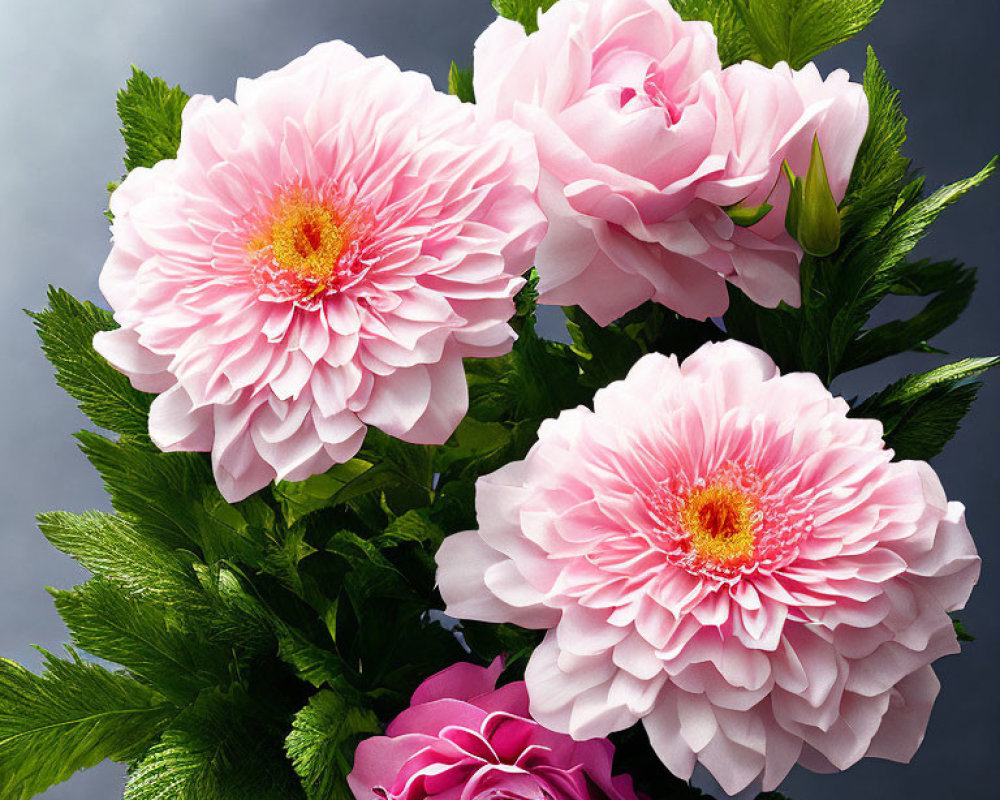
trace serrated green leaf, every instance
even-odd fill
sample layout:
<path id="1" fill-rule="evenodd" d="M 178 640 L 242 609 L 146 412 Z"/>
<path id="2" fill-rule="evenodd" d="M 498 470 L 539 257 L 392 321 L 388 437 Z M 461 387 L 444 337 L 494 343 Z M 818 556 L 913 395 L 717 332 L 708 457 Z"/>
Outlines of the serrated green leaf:
<path id="1" fill-rule="evenodd" d="M 132 591 L 155 595 L 168 592 L 175 599 L 181 586 L 195 587 L 187 560 L 159 541 L 142 535 L 131 522 L 124 518 L 95 511 L 89 511 L 79 515 L 66 512 L 52 512 L 39 515 L 38 522 L 41 532 L 54 547 L 71 556 L 87 569 L 96 575 L 110 579 Z"/>
<path id="2" fill-rule="evenodd" d="M 80 302 L 63 290 L 49 287 L 48 306 L 44 311 L 29 314 L 33 320 L 45 354 L 54 367 L 58 385 L 77 401 L 81 410 L 98 427 L 142 439 L 147 437 L 148 412 L 153 396 L 134 390 L 126 377 L 115 369 L 94 350 L 92 342 L 96 332 L 112 330 L 118 327 L 110 313 L 88 302 Z"/>
<path id="3" fill-rule="evenodd" d="M 82 450 L 103 479 L 114 509 L 131 521 L 142 534 L 156 538 L 169 547 L 199 550 L 207 562 L 230 558 L 249 563 L 259 563 L 263 557 L 264 541 L 261 531 L 253 529 L 242 510 L 246 508 L 259 517 L 262 513 L 257 507 L 261 501 L 252 498 L 237 506 L 226 503 L 216 487 L 208 459 L 202 453 L 163 453 L 150 446 L 125 437 L 115 442 L 88 431 L 76 434 Z"/>
<path id="4" fill-rule="evenodd" d="M 176 711 L 156 692 L 132 679 L 80 660 L 63 661 L 45 652 L 45 673 L 37 675 L 6 659 L 0 659 L 0 795 L 6 800 L 26 800 L 69 778 L 78 770 L 94 766 L 105 759 L 126 762 L 140 755 Z"/>
<path id="5" fill-rule="evenodd" d="M 898 92 L 890 83 L 873 50 L 869 46 L 863 84 L 869 107 L 869 125 L 857 156 L 843 205 L 845 230 L 856 228 L 867 230 L 877 215 L 876 210 L 893 202 L 910 167 L 910 161 L 902 155 L 901 150 L 907 139 L 907 121 L 902 112 Z"/>
<path id="6" fill-rule="evenodd" d="M 335 692 L 324 690 L 314 695 L 306 706 L 294 716 L 292 731 L 286 741 L 287 754 L 302 782 L 308 800 L 354 800 L 345 779 L 352 769 L 355 749 L 361 738 L 381 733 L 377 717 L 370 710 L 351 704 Z"/>
<path id="7" fill-rule="evenodd" d="M 285 625 L 280 625 L 277 630 L 278 656 L 293 669 L 298 678 L 317 688 L 335 683 L 348 670 L 343 661 L 336 653 L 315 644 L 301 630 Z"/>
<path id="8" fill-rule="evenodd" d="M 728 66 L 757 56 L 757 49 L 733 0 L 672 0 L 671 4 L 684 20 L 701 20 L 710 22 L 718 40 L 719 53 L 723 66 Z"/>
<path id="9" fill-rule="evenodd" d="M 124 89 L 118 93 L 117 109 L 122 125 L 121 132 L 126 144 L 125 167 L 128 172 L 137 167 L 151 167 L 161 160 L 175 157 L 181 140 L 182 112 L 189 98 L 179 87 L 169 87 L 161 78 L 152 78 L 133 65 L 133 72 Z"/>
<path id="10" fill-rule="evenodd" d="M 554 5 L 557 0 L 491 0 L 495 10 L 503 17 L 519 22 L 529 34 L 536 31 L 538 27 L 537 17 L 540 12 L 546 11 Z"/>
<path id="11" fill-rule="evenodd" d="M 283 756 L 283 733 L 267 715 L 267 710 L 237 688 L 229 692 L 211 691 L 202 693 L 196 702 L 178 716 L 132 772 L 124 794 L 124 800 L 296 800 L 305 797 L 289 762 Z"/>
<path id="12" fill-rule="evenodd" d="M 852 416 L 876 418 L 883 423 L 885 443 L 894 450 L 897 459 L 928 460 L 939 453 L 953 437 L 975 398 L 981 385 L 973 380 L 979 375 L 1000 363 L 1000 358 L 971 358 L 927 372 L 906 377 L 866 400 L 852 410 Z"/>
<path id="13" fill-rule="evenodd" d="M 448 82 L 448 92 L 453 95 L 457 96 L 463 103 L 475 103 L 475 97 L 473 81 L 473 73 L 472 69 L 460 69 L 453 60 L 449 71 Z"/>
<path id="14" fill-rule="evenodd" d="M 795 69 L 799 69 L 817 55 L 854 36 L 868 25 L 882 6 L 883 0 L 731 0 L 746 27 L 755 48 L 755 57 L 768 67 L 785 60 Z"/>
<path id="15" fill-rule="evenodd" d="M 892 355 L 912 350 L 937 353 L 928 345 L 928 341 L 954 323 L 969 304 L 976 285 L 976 271 L 953 261 L 935 262 L 924 260 L 903 265 L 896 271 L 895 282 L 889 293 L 895 295 L 934 296 L 920 312 L 908 319 L 891 321 L 863 332 L 846 350 L 840 368 L 844 372 L 879 361 Z"/>
<path id="16" fill-rule="evenodd" d="M 233 653 L 226 647 L 219 647 L 209 642 L 199 625 L 192 625 L 183 608 L 128 591 L 106 579 L 97 577 L 72 591 L 50 590 L 57 610 L 71 632 L 74 644 L 93 655 L 119 664 L 154 687 L 163 695 L 179 703 L 192 699 L 202 688 L 227 684 L 232 680 Z"/>

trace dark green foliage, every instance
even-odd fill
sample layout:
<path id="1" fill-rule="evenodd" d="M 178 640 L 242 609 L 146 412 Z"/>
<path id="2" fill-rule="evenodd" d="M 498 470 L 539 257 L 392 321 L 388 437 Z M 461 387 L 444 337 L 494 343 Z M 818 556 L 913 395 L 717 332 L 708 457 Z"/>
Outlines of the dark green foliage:
<path id="1" fill-rule="evenodd" d="M 117 109 L 122 125 L 121 132 L 126 145 L 125 166 L 127 171 L 140 167 L 151 167 L 161 160 L 175 157 L 181 138 L 181 115 L 189 97 L 178 87 L 170 87 L 161 78 L 152 78 L 134 66 L 133 74 L 118 95 Z"/>
<path id="2" fill-rule="evenodd" d="M 962 622 L 958 618 L 953 618 L 953 626 L 955 630 L 958 641 L 964 643 L 969 643 L 975 641 L 976 637 L 969 633 L 965 628 Z"/>
<path id="3" fill-rule="evenodd" d="M 567 327 L 572 339 L 572 349 L 580 364 L 581 383 L 596 389 L 623 378 L 636 360 L 646 353 L 655 352 L 673 354 L 682 360 L 706 343 L 726 338 L 725 332 L 711 322 L 700 322 L 684 318 L 657 303 L 649 302 L 627 314 L 615 323 L 602 328 L 577 307 L 565 308 Z"/>
<path id="4" fill-rule="evenodd" d="M 1000 362 L 1000 358 L 979 358 L 966 360 L 921 374 L 908 376 L 866 400 L 853 410 L 855 416 L 878 418 L 883 423 L 887 445 L 893 448 L 898 459 L 928 460 L 937 454 L 952 439 L 974 400 L 981 385 L 974 378 Z"/>
<path id="5" fill-rule="evenodd" d="M 335 692 L 321 691 L 312 697 L 307 705 L 294 718 L 292 731 L 287 738 L 286 746 L 289 758 L 301 779 L 309 800 L 352 800 L 353 796 L 342 776 L 350 772 L 353 762 L 354 750 L 361 738 L 382 732 L 373 713 L 347 705 Z"/>
<path id="6" fill-rule="evenodd" d="M 862 331 L 846 349 L 841 366 L 844 372 L 879 361 L 894 354 L 909 351 L 937 352 L 927 342 L 954 323 L 970 302 L 976 283 L 976 269 L 966 268 L 954 261 L 936 262 L 923 260 L 915 262 L 903 262 L 896 271 L 896 281 L 889 290 L 890 295 L 932 297 L 923 309 L 910 319 L 893 321 Z"/>
<path id="7" fill-rule="evenodd" d="M 174 719 L 158 741 L 132 771 L 123 800 L 237 800 L 295 800 L 306 797 L 291 767 L 282 754 L 284 732 L 267 707 L 261 705 L 240 689 L 207 691 Z"/>

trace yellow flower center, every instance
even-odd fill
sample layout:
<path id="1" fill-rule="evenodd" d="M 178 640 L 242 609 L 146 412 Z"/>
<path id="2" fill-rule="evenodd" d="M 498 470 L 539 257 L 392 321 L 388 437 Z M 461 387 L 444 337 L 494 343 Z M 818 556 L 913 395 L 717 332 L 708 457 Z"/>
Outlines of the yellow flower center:
<path id="1" fill-rule="evenodd" d="M 332 211 L 323 204 L 294 193 L 281 201 L 276 209 L 271 223 L 250 242 L 250 250 L 261 251 L 269 247 L 275 264 L 280 268 L 319 285 L 320 290 L 336 276 L 340 257 L 348 243 L 346 231 Z"/>
<path id="2" fill-rule="evenodd" d="M 704 559 L 719 564 L 730 564 L 753 556 L 756 544 L 756 530 L 759 516 L 752 496 L 731 486 L 715 484 L 695 491 L 689 496 L 681 514 L 681 522 L 688 535 L 688 542 L 695 552 Z"/>

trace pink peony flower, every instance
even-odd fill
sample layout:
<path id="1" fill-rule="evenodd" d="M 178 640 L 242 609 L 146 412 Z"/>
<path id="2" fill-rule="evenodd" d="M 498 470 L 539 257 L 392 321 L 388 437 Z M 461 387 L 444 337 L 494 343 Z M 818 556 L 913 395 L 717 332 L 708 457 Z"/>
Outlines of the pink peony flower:
<path id="1" fill-rule="evenodd" d="M 528 457 L 481 479 L 476 487 L 479 529 L 446 538 L 438 556 L 440 589 L 452 616 L 550 629 L 528 664 L 526 679 L 533 715 L 540 723 L 583 740 L 643 722 L 655 751 L 671 771 L 685 779 L 700 761 L 730 794 L 759 781 L 766 791 L 776 787 L 796 762 L 820 771 L 843 770 L 866 755 L 906 762 L 919 746 L 939 686 L 930 663 L 959 649 L 948 611 L 963 607 L 979 574 L 979 561 L 959 503 L 948 503 L 937 476 L 925 462 L 893 462 L 878 421 L 849 418 L 847 402 L 832 396 L 814 374 L 780 375 L 767 354 L 738 342 L 705 345 L 680 366 L 675 358 L 647 354 L 622 381 L 597 392 L 594 411 L 580 407 L 544 423 Z"/>
<path id="2" fill-rule="evenodd" d="M 467 411 L 467 391 L 461 358 L 501 355 L 511 348 L 513 300 L 546 225 L 534 199 L 539 170 L 531 139 L 510 124 L 491 125 L 477 118 L 474 108 L 433 90 L 429 78 L 401 71 L 385 58 L 367 59 L 341 41 L 319 46 L 282 69 L 238 84 L 235 103 L 194 96 L 186 107 L 178 158 L 132 172 L 112 197 L 114 246 L 101 275 L 101 287 L 122 328 L 96 336 L 95 347 L 140 389 L 161 394 L 150 409 L 150 436 L 164 450 L 211 451 L 218 486 L 227 500 L 239 500 L 275 479 L 301 480 L 354 456 L 370 424 L 409 442 L 443 443 Z"/>
<path id="3" fill-rule="evenodd" d="M 530 718 L 524 682 L 494 688 L 503 666 L 498 658 L 488 669 L 461 662 L 426 680 L 415 692 L 410 708 L 398 716 L 388 727 L 386 736 L 367 739 L 359 745 L 348 783 L 357 800 L 407 800 L 475 798 L 520 798 L 524 800 L 638 800 L 629 776 L 612 776 L 613 745 L 605 739 L 576 742 L 571 737 L 548 730 Z"/>
<path id="4" fill-rule="evenodd" d="M 869 116 L 864 90 L 839 69 L 824 82 L 813 64 L 796 73 L 781 63 L 771 71 L 751 62 L 722 70 L 710 24 L 683 21 L 666 0 L 562 0 L 540 17 L 539 30 L 528 37 L 517 23 L 499 18 L 477 41 L 475 60 L 475 92 L 480 107 L 493 118 L 512 119 L 535 135 L 542 164 L 540 198 L 551 227 L 537 254 L 542 303 L 580 306 L 604 325 L 650 298 L 694 319 L 720 315 L 728 306 L 727 279 L 761 305 L 799 304 L 798 268 L 802 252 L 783 226 L 790 187 L 778 173 L 784 158 L 799 176 L 807 172 L 814 136 L 818 136 L 836 201 L 842 200 Z M 723 208 L 740 202 L 758 205 L 770 196 L 774 211 L 752 228 L 736 227 Z"/>

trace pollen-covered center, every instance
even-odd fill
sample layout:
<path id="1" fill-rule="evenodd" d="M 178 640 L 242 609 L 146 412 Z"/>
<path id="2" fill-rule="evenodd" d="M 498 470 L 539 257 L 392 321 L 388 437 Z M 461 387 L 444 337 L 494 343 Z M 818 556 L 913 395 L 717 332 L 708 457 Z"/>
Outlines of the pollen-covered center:
<path id="1" fill-rule="evenodd" d="M 245 246 L 262 299 L 276 301 L 293 301 L 304 307 L 316 307 L 326 294 L 347 289 L 362 279 L 374 262 L 373 219 L 366 206 L 353 194 L 341 192 L 334 185 L 315 189 L 296 184 L 280 190 L 244 223 L 246 232 Z"/>
<path id="2" fill-rule="evenodd" d="M 320 198 L 311 197 L 299 190 L 277 199 L 269 216 L 248 244 L 249 250 L 258 257 L 269 259 L 273 268 L 285 272 L 314 284 L 317 291 L 327 288 L 337 279 L 345 249 L 349 242 L 350 233 L 348 221 Z"/>
<path id="3" fill-rule="evenodd" d="M 736 488 L 725 485 L 711 485 L 695 491 L 689 496 L 682 509 L 680 522 L 688 538 L 689 547 L 702 559 L 720 565 L 727 565 L 749 559 L 753 556 L 757 539 L 756 533 L 760 518 L 751 495 Z"/>
<path id="4" fill-rule="evenodd" d="M 337 266 L 345 245 L 346 233 L 328 208 L 318 203 L 298 202 L 289 204 L 275 220 L 270 236 L 273 256 L 279 267 L 316 281 L 328 281 L 336 272 Z"/>

